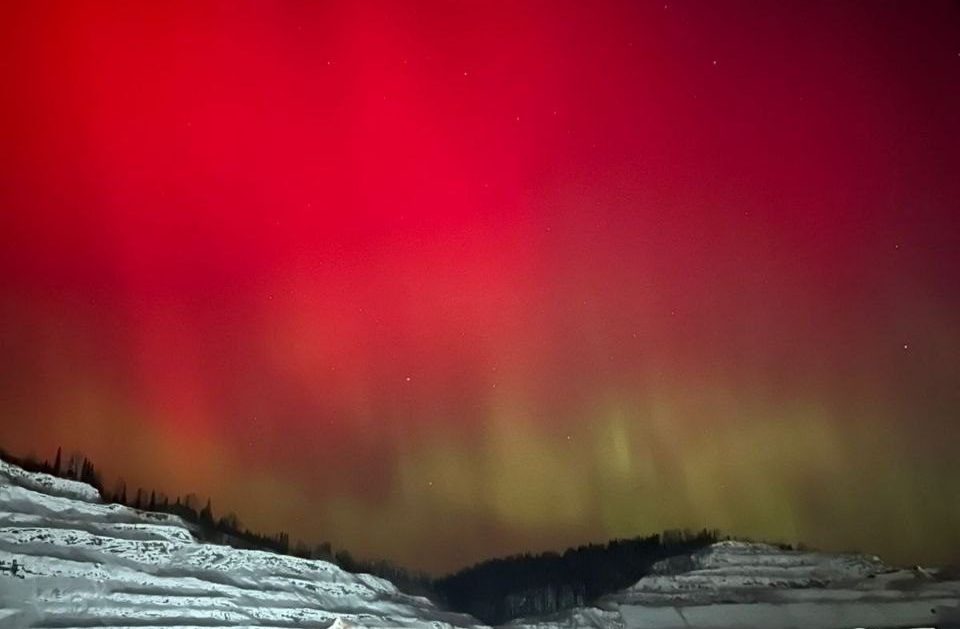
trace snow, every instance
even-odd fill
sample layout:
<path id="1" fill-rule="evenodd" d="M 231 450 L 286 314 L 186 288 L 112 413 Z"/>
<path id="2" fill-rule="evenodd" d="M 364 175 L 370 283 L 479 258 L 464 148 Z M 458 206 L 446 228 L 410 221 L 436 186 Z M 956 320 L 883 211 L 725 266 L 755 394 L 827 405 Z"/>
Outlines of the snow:
<path id="1" fill-rule="evenodd" d="M 389 582 L 370 575 L 354 575 L 330 563 L 197 542 L 187 525 L 179 517 L 102 504 L 95 490 L 81 483 L 28 472 L 0 460 L 0 578 L 0 629 L 26 627 L 316 627 L 320 628 L 375 627 L 480 627 L 470 616 L 441 611 L 426 599 L 402 594 Z M 541 629 L 578 628 L 652 629 L 811 628 L 833 629 L 960 626 L 960 583 L 932 570 L 895 570 L 873 556 L 788 551 L 764 544 L 721 542 L 693 554 L 659 562 L 650 574 L 626 590 L 604 597 L 594 607 L 580 608 L 545 618 L 516 621 L 511 626 Z M 18 567 L 16 576 L 8 570 L 14 560 Z"/>
<path id="2" fill-rule="evenodd" d="M 0 480 L 6 484 L 16 485 L 52 496 L 59 496 L 85 502 L 99 502 L 101 497 L 96 489 L 88 484 L 77 481 L 59 478 L 49 474 L 28 472 L 17 466 L 8 463 L 0 460 Z"/>
<path id="3" fill-rule="evenodd" d="M 780 629 L 792 628 L 851 629 L 855 627 L 887 628 L 960 626 L 960 581 L 938 578 L 935 571 L 890 569 L 876 556 L 853 554 L 833 554 L 783 550 L 767 544 L 724 541 L 693 554 L 669 559 L 656 564 L 651 573 L 626 590 L 602 598 L 593 610 L 580 610 L 545 621 L 516 623 L 526 627 L 615 627 L 627 629 L 747 628 Z"/>
<path id="4" fill-rule="evenodd" d="M 139 627 L 203 626 L 344 627 L 464 627 L 477 625 L 472 617 L 440 611 L 428 600 L 400 593 L 391 583 L 373 576 L 351 574 L 330 563 L 197 542 L 181 518 L 101 503 L 97 491 L 83 484 L 43 474 L 30 473 L 0 461 L 0 565 L 18 564 L 17 576 L 0 571 L 0 627 L 134 626 Z"/>

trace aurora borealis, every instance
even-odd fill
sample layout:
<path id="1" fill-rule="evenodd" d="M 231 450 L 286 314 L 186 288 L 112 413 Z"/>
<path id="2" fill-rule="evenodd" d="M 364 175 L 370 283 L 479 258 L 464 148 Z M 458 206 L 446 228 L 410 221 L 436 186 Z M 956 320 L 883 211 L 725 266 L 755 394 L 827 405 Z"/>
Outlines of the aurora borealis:
<path id="1" fill-rule="evenodd" d="M 0 9 L 0 418 L 0 447 L 49 457 L 58 445 L 87 452 L 112 479 L 176 494 L 212 495 L 217 511 L 236 511 L 246 525 L 438 572 L 500 554 L 548 549 L 677 527 L 717 527 L 734 534 L 875 552 L 894 562 L 960 562 L 960 5 L 949 2 L 659 2 L 302 2 L 5 2 Z"/>

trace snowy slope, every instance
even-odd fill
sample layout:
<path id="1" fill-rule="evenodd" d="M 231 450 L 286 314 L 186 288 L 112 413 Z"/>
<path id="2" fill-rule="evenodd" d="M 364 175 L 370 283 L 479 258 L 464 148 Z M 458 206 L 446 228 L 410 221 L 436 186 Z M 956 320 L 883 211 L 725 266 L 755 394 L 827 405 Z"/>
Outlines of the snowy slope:
<path id="1" fill-rule="evenodd" d="M 329 563 L 198 543 L 179 517 L 102 504 L 96 491 L 84 484 L 29 472 L 0 461 L 0 565 L 8 569 L 0 571 L 0 629 L 26 627 L 339 627 L 480 627 L 470 616 L 441 612 L 427 600 L 402 594 L 389 582 L 367 575 L 352 575 Z M 601 599 L 595 607 L 577 609 L 556 616 L 515 622 L 512 626 L 545 629 L 565 627 L 675 629 L 696 627 L 722 629 L 960 627 L 960 583 L 932 571 L 888 569 L 877 557 L 788 551 L 762 544 L 721 542 L 696 553 L 658 563 L 652 573 L 628 589 Z M 9 574 L 10 562 L 17 561 L 17 576 Z"/>
<path id="2" fill-rule="evenodd" d="M 850 629 L 854 627 L 891 628 L 914 627 L 960 627 L 960 581 L 939 578 L 935 571 L 890 569 L 874 556 L 785 551 L 771 545 L 728 541 L 715 544 L 695 554 L 668 559 L 654 566 L 653 573 L 626 590 L 601 599 L 596 608 L 581 609 L 554 618 L 516 624 L 531 627 L 608 627 L 666 629 L 696 627 L 721 629 L 734 628 L 823 628 Z"/>
<path id="3" fill-rule="evenodd" d="M 408 626 L 442 627 L 474 625 L 471 617 L 438 611 L 428 600 L 401 594 L 390 582 L 367 575 L 353 575 L 330 563 L 197 543 L 180 517 L 101 504 L 96 490 L 84 484 L 29 472 L 0 461 L 0 565 L 18 564 L 17 576 L 0 571 L 0 627 L 177 626 L 271 626 L 275 627 Z"/>

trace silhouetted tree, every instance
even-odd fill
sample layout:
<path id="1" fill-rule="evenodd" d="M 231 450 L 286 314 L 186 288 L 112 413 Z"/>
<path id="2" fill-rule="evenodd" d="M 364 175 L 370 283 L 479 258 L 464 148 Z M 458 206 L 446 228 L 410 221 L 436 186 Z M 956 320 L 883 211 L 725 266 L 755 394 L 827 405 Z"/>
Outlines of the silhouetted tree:
<path id="1" fill-rule="evenodd" d="M 213 528 L 214 524 L 214 519 L 211 500 L 209 498 L 204 507 L 199 514 L 199 520 L 202 525 Z"/>
<path id="2" fill-rule="evenodd" d="M 218 526 L 222 531 L 230 533 L 240 533 L 240 522 L 235 513 L 228 513 L 219 519 Z"/>
<path id="3" fill-rule="evenodd" d="M 68 461 L 65 476 L 70 479 L 78 479 L 80 475 L 81 471 L 83 458 L 78 453 L 72 453 Z"/>
<path id="4" fill-rule="evenodd" d="M 115 489 L 113 498 L 115 502 L 126 505 L 127 503 L 127 490 L 125 481 L 121 478 L 117 482 Z"/>
<path id="5" fill-rule="evenodd" d="M 295 556 L 307 559 L 311 559 L 312 555 L 311 550 L 307 544 L 301 540 L 298 540 L 292 552 Z"/>
<path id="6" fill-rule="evenodd" d="M 81 466 L 81 471 L 79 477 L 80 481 L 88 484 L 97 489 L 102 491 L 102 488 L 99 475 L 91 461 L 84 456 Z"/>
<path id="7" fill-rule="evenodd" d="M 351 571 L 356 571 L 357 565 L 352 556 L 347 550 L 343 549 L 336 551 L 334 558 L 337 565 L 346 570 Z"/>
<path id="8" fill-rule="evenodd" d="M 328 542 L 323 542 L 315 546 L 313 554 L 314 558 L 319 559 L 328 560 L 328 561 L 333 559 L 333 554 L 331 544 Z"/>
<path id="9" fill-rule="evenodd" d="M 434 586 L 448 605 L 456 609 L 469 612 L 485 622 L 498 624 L 519 616 L 551 613 L 591 602 L 601 595 L 628 587 L 642 577 L 656 561 L 675 555 L 688 553 L 716 541 L 719 536 L 717 532 L 704 530 L 698 533 L 687 531 L 668 531 L 663 534 L 624 540 L 613 540 L 604 545 L 593 544 L 565 551 L 562 555 L 551 552 L 534 555 L 526 554 L 487 561 L 434 582 Z"/>
<path id="10" fill-rule="evenodd" d="M 329 542 L 315 545 L 312 551 L 304 542 L 295 543 L 293 554 L 332 561 L 350 572 L 367 572 L 389 579 L 405 592 L 439 599 L 450 608 L 468 612 L 493 625 L 522 615 L 545 614 L 590 603 L 604 594 L 625 588 L 646 574 L 654 562 L 673 556 L 686 554 L 720 539 L 717 531 L 668 530 L 659 535 L 612 540 L 605 544 L 591 544 L 557 553 L 525 554 L 486 561 L 440 579 L 432 579 L 426 575 L 408 571 L 384 561 L 360 561 L 343 548 L 334 552 Z M 177 515 L 192 525 L 190 530 L 203 541 L 290 554 L 291 550 L 289 535 L 285 532 L 269 534 L 242 529 L 238 518 L 232 513 L 215 520 L 210 498 L 201 510 L 196 494 L 177 496 L 172 505 L 166 496 L 151 490 L 147 504 L 144 489 L 138 488 L 132 505 L 128 504 L 126 483 L 119 479 L 112 500 L 140 509 L 158 510 Z M 63 467 L 62 453 L 59 447 L 54 464 L 27 459 L 15 459 L 0 450 L 0 456 L 30 471 L 42 471 L 87 482 L 101 490 L 99 473 L 89 459 L 73 453 Z"/>

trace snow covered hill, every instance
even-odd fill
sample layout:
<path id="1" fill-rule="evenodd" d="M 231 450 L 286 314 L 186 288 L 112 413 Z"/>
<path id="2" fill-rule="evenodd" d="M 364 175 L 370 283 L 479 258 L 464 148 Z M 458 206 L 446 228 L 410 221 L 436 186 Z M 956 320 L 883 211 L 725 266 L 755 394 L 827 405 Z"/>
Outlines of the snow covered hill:
<path id="1" fill-rule="evenodd" d="M 123 506 L 102 504 L 95 489 L 81 483 L 28 472 L 0 460 L 0 627 L 59 627 L 122 626 L 151 627 L 196 626 L 346 627 L 351 626 L 432 627 L 471 626 L 477 623 L 468 616 L 442 612 L 425 599 L 401 594 L 390 582 L 368 575 L 354 575 L 330 563 L 196 542 L 184 522 L 176 516 L 139 511 Z"/>
<path id="2" fill-rule="evenodd" d="M 672 558 L 656 564 L 652 573 L 624 591 L 602 598 L 596 608 L 581 609 L 547 620 L 515 623 L 525 627 L 606 627 L 663 629 L 700 628 L 827 629 L 929 627 L 960 627 L 960 583 L 934 571 L 890 569 L 875 556 L 833 554 L 783 550 L 766 544 L 723 541 L 694 554 Z"/>
<path id="3" fill-rule="evenodd" d="M 391 583 L 373 576 L 350 574 L 329 563 L 197 542 L 184 522 L 175 516 L 104 504 L 89 485 L 25 471 L 0 460 L 0 629 L 27 627 L 313 627 L 480 627 L 470 616 L 443 612 L 425 599 L 401 594 Z M 960 627 L 960 582 L 936 571 L 891 569 L 872 556 L 785 551 L 765 544 L 721 542 L 691 555 L 672 558 L 656 565 L 653 572 L 628 589 L 601 599 L 595 607 L 577 609 L 552 617 L 514 622 L 513 627 L 550 628 L 682 629 L 698 628 L 727 629 Z"/>

